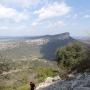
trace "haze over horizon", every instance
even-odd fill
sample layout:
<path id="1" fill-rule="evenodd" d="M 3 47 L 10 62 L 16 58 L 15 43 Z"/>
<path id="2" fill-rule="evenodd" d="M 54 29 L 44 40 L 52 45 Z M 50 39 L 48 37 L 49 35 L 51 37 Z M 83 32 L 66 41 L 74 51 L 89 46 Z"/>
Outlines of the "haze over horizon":
<path id="1" fill-rule="evenodd" d="M 73 36 L 90 36 L 90 0 L 0 0 L 0 36 L 34 36 L 51 35 L 58 34 L 66 32 L 70 32 L 70 35 Z"/>

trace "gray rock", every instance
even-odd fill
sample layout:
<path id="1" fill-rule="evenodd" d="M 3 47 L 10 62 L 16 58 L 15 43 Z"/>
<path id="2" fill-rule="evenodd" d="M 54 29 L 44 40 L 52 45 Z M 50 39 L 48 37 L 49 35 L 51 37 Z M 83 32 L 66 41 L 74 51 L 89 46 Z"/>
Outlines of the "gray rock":
<path id="1" fill-rule="evenodd" d="M 55 83 L 50 85 L 50 86 L 40 89 L 38 90 L 90 90 L 90 74 L 88 73 L 84 73 L 82 74 L 77 74 L 75 79 L 62 81 L 61 80 Z"/>

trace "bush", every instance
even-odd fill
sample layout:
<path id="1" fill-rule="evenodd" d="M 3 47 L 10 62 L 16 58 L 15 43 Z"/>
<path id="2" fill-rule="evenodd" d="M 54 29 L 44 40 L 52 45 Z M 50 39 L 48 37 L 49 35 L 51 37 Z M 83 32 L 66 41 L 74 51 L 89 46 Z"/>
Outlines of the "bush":
<path id="1" fill-rule="evenodd" d="M 69 45 L 58 50 L 57 53 L 57 58 L 58 66 L 60 66 L 60 65 L 67 69 L 68 70 L 73 70 L 77 69 L 78 70 L 82 69 L 82 71 L 88 68 L 89 68 L 90 62 L 88 61 L 90 61 L 89 57 L 90 55 L 89 51 L 84 47 L 86 46 L 76 43 Z M 86 65 L 89 64 L 88 66 Z"/>
<path id="2" fill-rule="evenodd" d="M 42 82 L 48 77 L 55 76 L 58 72 L 52 69 L 47 67 L 47 68 L 42 67 L 38 67 L 36 71 L 37 71 L 37 76 L 36 77 L 38 80 L 38 82 Z"/>
<path id="3" fill-rule="evenodd" d="M 26 85 L 21 86 L 15 90 L 30 90 L 30 88 L 28 84 L 24 84 Z"/>

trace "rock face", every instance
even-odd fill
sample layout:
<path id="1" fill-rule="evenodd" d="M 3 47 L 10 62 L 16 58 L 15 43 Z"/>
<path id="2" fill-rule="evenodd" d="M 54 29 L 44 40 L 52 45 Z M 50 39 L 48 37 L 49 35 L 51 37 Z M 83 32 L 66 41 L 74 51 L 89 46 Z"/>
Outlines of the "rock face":
<path id="1" fill-rule="evenodd" d="M 49 86 L 60 80 L 61 80 L 59 76 L 54 76 L 56 77 L 49 77 L 44 81 L 46 82 L 40 83 L 36 89 L 37 90 L 41 89 L 42 88 L 48 87 Z"/>
<path id="2" fill-rule="evenodd" d="M 61 80 L 56 82 L 56 83 L 50 85 L 50 86 L 43 88 L 37 90 L 90 90 L 90 73 L 82 73 L 84 74 L 79 74 L 75 76 L 77 77 L 71 80 L 62 80 L 64 81 Z"/>

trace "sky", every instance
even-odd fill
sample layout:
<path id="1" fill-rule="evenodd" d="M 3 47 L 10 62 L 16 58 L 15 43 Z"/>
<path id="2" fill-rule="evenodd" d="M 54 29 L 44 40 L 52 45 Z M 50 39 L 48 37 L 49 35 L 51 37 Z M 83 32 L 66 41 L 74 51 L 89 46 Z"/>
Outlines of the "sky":
<path id="1" fill-rule="evenodd" d="M 90 36 L 90 0 L 0 0 L 0 36 L 30 36 L 47 35 L 58 34 L 66 32 L 70 32 L 71 36 Z"/>

